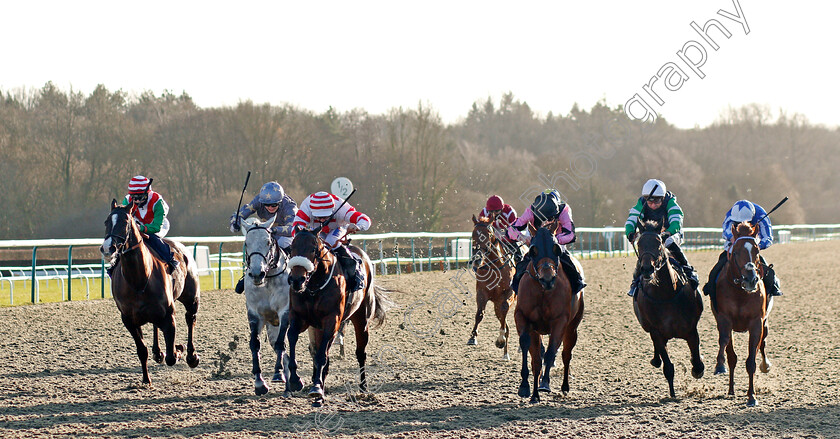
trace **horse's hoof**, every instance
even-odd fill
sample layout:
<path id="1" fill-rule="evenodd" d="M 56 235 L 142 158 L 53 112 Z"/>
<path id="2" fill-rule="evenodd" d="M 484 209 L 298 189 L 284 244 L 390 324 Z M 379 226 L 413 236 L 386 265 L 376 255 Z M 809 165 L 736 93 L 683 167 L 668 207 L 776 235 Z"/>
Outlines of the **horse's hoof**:
<path id="1" fill-rule="evenodd" d="M 562 392 L 564 396 L 568 395 L 570 388 L 567 384 L 563 384 L 565 385 L 561 386 L 561 392 Z"/>
<path id="2" fill-rule="evenodd" d="M 757 404 L 757 402 L 755 398 L 749 398 L 747 402 L 747 407 L 755 407 Z"/>
<path id="3" fill-rule="evenodd" d="M 269 392 L 270 388 L 268 386 L 262 385 L 264 386 L 256 386 L 255 389 L 255 394 L 259 396 L 259 395 L 263 395 Z"/>
<path id="4" fill-rule="evenodd" d="M 767 363 L 761 363 L 759 367 L 760 371 L 763 373 L 768 373 L 770 369 L 771 365 L 769 362 L 765 362 Z"/>
<path id="5" fill-rule="evenodd" d="M 722 365 L 717 365 L 714 372 L 714 375 L 717 375 L 726 374 L 727 372 L 726 366 Z"/>
<path id="6" fill-rule="evenodd" d="M 658 368 L 661 366 L 662 362 L 660 358 L 658 357 L 653 357 L 655 358 L 651 359 L 650 363 L 653 367 Z"/>
<path id="7" fill-rule="evenodd" d="M 290 391 L 289 390 L 285 390 L 282 396 L 285 398 L 291 398 L 292 395 Z"/>
<path id="8" fill-rule="evenodd" d="M 518 391 L 518 395 L 523 398 L 527 397 L 531 394 L 529 385 L 521 385 Z"/>
<path id="9" fill-rule="evenodd" d="M 182 354 L 187 351 L 186 350 L 185 346 L 181 344 L 177 344 L 176 346 L 175 344 L 175 349 L 176 353 L 181 354 Z"/>
<path id="10" fill-rule="evenodd" d="M 535 392 L 533 396 L 531 398 L 529 402 L 532 404 L 539 403 L 540 401 L 539 393 L 537 392 Z"/>
<path id="11" fill-rule="evenodd" d="M 309 392 L 308 396 L 311 398 L 323 398 L 324 396 L 324 392 L 323 388 L 319 385 L 315 384 L 317 385 L 313 385 Z"/>
<path id="12" fill-rule="evenodd" d="M 497 339 L 495 343 L 496 347 L 500 349 L 502 349 L 504 348 L 506 344 L 505 340 L 501 340 Z"/>
<path id="13" fill-rule="evenodd" d="M 303 384 L 300 378 L 299 377 L 295 377 L 290 379 L 290 380 L 287 384 L 289 391 L 294 392 L 302 390 L 303 386 Z"/>
<path id="14" fill-rule="evenodd" d="M 312 401 L 312 407 L 317 407 L 315 408 L 321 407 L 323 406 L 324 400 L 323 398 L 318 398 Z"/>
<path id="15" fill-rule="evenodd" d="M 194 368 L 198 366 L 200 361 L 200 357 L 196 354 L 187 357 L 187 363 L 190 368 Z"/>
<path id="16" fill-rule="evenodd" d="M 704 374 L 704 368 L 700 367 L 702 368 L 697 369 L 693 368 L 692 371 L 692 376 L 696 379 L 701 379 Z"/>
<path id="17" fill-rule="evenodd" d="M 541 384 L 538 389 L 538 391 L 542 392 L 551 393 L 551 390 L 549 385 Z"/>
<path id="18" fill-rule="evenodd" d="M 179 358 L 179 356 L 174 355 L 172 356 L 167 356 L 165 362 L 167 366 L 172 366 L 176 364 Z"/>
<path id="19" fill-rule="evenodd" d="M 156 363 L 161 364 L 163 363 L 164 359 L 164 357 L 162 353 L 160 352 L 156 352 L 158 353 L 153 353 L 153 359 Z"/>
<path id="20" fill-rule="evenodd" d="M 468 340 L 467 345 L 470 346 L 476 346 L 477 344 L 475 337 L 472 337 Z"/>
<path id="21" fill-rule="evenodd" d="M 280 373 L 278 372 L 274 374 L 271 381 L 274 383 L 285 383 L 285 377 Z"/>
<path id="22" fill-rule="evenodd" d="M 508 361 L 509 359 L 510 361 L 510 357 L 509 354 L 504 354 L 503 359 L 504 360 Z"/>

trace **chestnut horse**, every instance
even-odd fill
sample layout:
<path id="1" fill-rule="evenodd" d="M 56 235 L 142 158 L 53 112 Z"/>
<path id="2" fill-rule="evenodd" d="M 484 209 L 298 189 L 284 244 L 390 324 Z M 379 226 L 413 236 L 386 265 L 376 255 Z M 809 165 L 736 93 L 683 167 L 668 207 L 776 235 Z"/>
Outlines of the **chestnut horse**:
<path id="1" fill-rule="evenodd" d="M 509 327 L 506 322 L 506 317 L 510 308 L 515 304 L 516 298 L 511 287 L 511 282 L 514 271 L 513 263 L 503 250 L 498 238 L 490 227 L 492 223 L 490 218 L 482 217 L 478 220 L 473 216 L 474 227 L 472 238 L 476 268 L 476 300 L 477 308 L 474 327 L 467 345 L 476 345 L 477 330 L 478 324 L 482 321 L 488 300 L 493 302 L 496 316 L 500 323 L 499 335 L 495 343 L 498 348 L 504 349 L 503 357 L 506 361 L 510 358 L 508 352 Z"/>
<path id="2" fill-rule="evenodd" d="M 200 298 L 199 281 L 195 263 L 181 243 L 165 240 L 172 248 L 173 254 L 180 262 L 178 269 L 169 274 L 168 264 L 153 254 L 144 243 L 142 235 L 133 219 L 134 205 L 120 206 L 112 199 L 111 211 L 106 220 L 106 235 L 100 251 L 107 260 L 119 252 L 119 261 L 114 268 L 111 283 L 112 295 L 121 314 L 124 325 L 134 339 L 142 371 L 144 384 L 151 385 L 147 366 L 148 350 L 143 341 L 141 326 L 147 323 L 153 323 L 153 359 L 158 363 L 162 363 L 164 359 L 158 344 L 158 328 L 163 332 L 166 354 L 166 364 L 172 366 L 179 360 L 184 349 L 182 345 L 175 346 L 175 299 L 184 304 L 186 322 L 188 329 L 187 355 L 186 362 L 192 369 L 200 363 L 193 344 L 193 335 Z"/>
<path id="3" fill-rule="evenodd" d="M 290 376 L 286 384 L 286 396 L 304 387 L 297 371 L 295 349 L 299 334 L 309 327 L 314 328 L 314 342 L 317 347 L 314 357 L 312 385 L 308 395 L 313 399 L 313 406 L 318 407 L 324 403 L 325 381 L 330 366 L 329 352 L 342 323 L 348 319 L 353 323 L 356 339 L 356 355 L 360 370 L 360 391 L 367 392 L 367 386 L 365 368 L 369 329 L 383 324 L 386 312 L 393 306 L 384 289 L 374 284 L 372 263 L 366 253 L 357 247 L 348 245 L 348 250 L 360 256 L 366 280 L 362 288 L 354 292 L 346 292 L 346 277 L 353 273 L 345 273 L 336 256 L 328 248 L 322 239 L 314 232 L 298 228 L 291 246 L 291 257 L 289 261 L 290 303 L 288 339 L 289 343 L 289 368 Z"/>
<path id="4" fill-rule="evenodd" d="M 527 397 L 530 393 L 528 378 L 528 352 L 532 355 L 531 366 L 534 377 L 534 390 L 530 400 L 532 404 L 540 401 L 539 391 L 550 392 L 550 370 L 554 363 L 556 353 L 562 341 L 563 347 L 564 376 L 561 390 L 565 395 L 569 390 L 569 369 L 572 352 L 577 340 L 577 329 L 582 318 L 584 310 L 583 290 L 573 296 L 569 280 L 559 264 L 559 255 L 565 250 L 557 243 L 553 231 L 542 227 L 534 231 L 533 227 L 529 225 L 532 237 L 530 251 L 531 260 L 520 282 L 514 317 L 520 340 L 522 355 L 521 381 L 518 393 L 520 397 Z M 541 335 L 549 335 L 548 345 L 543 352 Z M 540 382 L 542 364 L 546 365 Z"/>
<path id="5" fill-rule="evenodd" d="M 675 398 L 674 383 L 674 368 L 667 351 L 667 343 L 671 338 L 685 339 L 691 352 L 692 376 L 697 379 L 702 378 L 705 368 L 699 348 L 700 341 L 697 326 L 703 310 L 702 298 L 697 290 L 692 288 L 683 277 L 678 276 L 676 269 L 671 265 L 669 253 L 663 244 L 668 234 L 661 234 L 661 224 L 654 221 L 648 221 L 639 227 L 641 231 L 638 239 L 640 272 L 642 277 L 634 302 L 634 312 L 643 329 L 649 333 L 654 345 L 654 356 L 650 363 L 656 368 L 663 364 L 663 372 L 668 382 L 670 396 Z"/>
<path id="6" fill-rule="evenodd" d="M 719 334 L 719 349 L 715 374 L 722 374 L 726 372 L 724 364 L 724 350 L 726 350 L 729 369 L 729 395 L 734 395 L 734 372 L 737 360 L 732 341 L 732 331 L 743 332 L 749 331 L 749 346 L 746 367 L 749 377 L 749 385 L 747 395 L 747 406 L 755 406 L 754 383 L 757 351 L 760 350 L 762 357 L 761 370 L 764 374 L 769 371 L 770 365 L 765 353 L 765 341 L 768 331 L 768 317 L 772 307 L 772 296 L 767 295 L 761 279 L 764 275 L 759 261 L 758 228 L 747 221 L 732 225 L 732 245 L 727 260 L 716 281 L 716 305 L 712 309 L 717 322 Z"/>

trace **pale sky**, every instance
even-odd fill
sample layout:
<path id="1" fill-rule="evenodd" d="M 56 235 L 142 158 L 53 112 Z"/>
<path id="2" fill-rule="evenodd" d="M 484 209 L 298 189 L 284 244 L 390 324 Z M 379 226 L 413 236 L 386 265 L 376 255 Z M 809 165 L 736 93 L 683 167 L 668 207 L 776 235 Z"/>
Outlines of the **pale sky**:
<path id="1" fill-rule="evenodd" d="M 734 0 L 686 1 L 557 1 L 535 2 L 442 1 L 239 1 L 151 1 L 137 2 L 76 0 L 57 2 L 31 1 L 4 2 L 0 27 L 0 91 L 40 87 L 50 80 L 63 89 L 90 93 L 97 84 L 137 94 L 145 90 L 189 93 L 200 107 L 233 106 L 243 100 L 280 105 L 287 103 L 319 113 L 331 106 L 342 112 L 360 107 L 376 115 L 395 107 L 416 107 L 420 101 L 433 107 L 447 124 L 465 116 L 473 102 L 491 97 L 495 102 L 508 90 L 539 114 L 567 114 L 575 101 L 586 110 L 602 98 L 611 106 L 624 103 L 638 92 L 657 112 L 679 127 L 706 126 L 728 107 L 756 103 L 805 115 L 812 124 L 838 125 L 838 56 L 840 2 L 736 0 L 749 28 L 749 35 L 740 23 L 718 14 L 719 9 L 736 15 Z M 659 106 L 641 89 L 668 61 L 682 68 L 689 78 L 677 91 L 667 91 L 661 81 L 653 87 L 666 104 Z M 703 44 L 707 53 L 702 80 L 676 55 L 690 39 Z M 728 39 L 713 28 L 708 32 L 720 48 L 715 52 L 689 25 L 693 21 L 701 26 L 714 17 L 732 34 Z M 699 60 L 699 50 L 690 55 Z"/>

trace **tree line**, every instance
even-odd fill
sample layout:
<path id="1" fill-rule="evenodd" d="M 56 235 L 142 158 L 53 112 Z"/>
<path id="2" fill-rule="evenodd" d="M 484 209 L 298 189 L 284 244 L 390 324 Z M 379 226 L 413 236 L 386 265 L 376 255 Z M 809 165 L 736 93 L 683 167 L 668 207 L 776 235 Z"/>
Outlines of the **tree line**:
<path id="1" fill-rule="evenodd" d="M 661 117 L 649 127 L 627 121 L 622 107 L 610 108 L 601 101 L 587 111 L 575 105 L 566 115 L 538 115 L 512 94 L 476 101 L 460 121 L 445 125 L 431 105 L 392 109 L 385 114 L 369 114 L 363 110 L 314 112 L 288 105 L 276 106 L 245 101 L 233 107 L 199 108 L 187 94 L 145 92 L 136 97 L 98 85 L 89 95 L 48 84 L 37 90 L 6 91 L 0 98 L 0 239 L 98 237 L 111 200 L 124 196 L 129 178 L 139 173 L 155 179 L 153 187 L 170 203 L 171 235 L 224 235 L 248 170 L 253 171 L 247 196 L 253 196 L 264 181 L 277 180 L 298 203 L 309 193 L 328 189 L 335 176 L 349 177 L 358 189 L 351 203 L 374 219 L 372 231 L 461 231 L 469 229 L 471 214 L 480 210 L 489 194 L 499 194 L 520 213 L 536 188 L 554 186 L 569 200 L 577 226 L 621 226 L 647 178 L 660 178 L 677 196 L 688 226 L 719 226 L 728 207 L 737 199 L 746 198 L 769 207 L 786 195 L 791 199 L 774 217 L 774 223 L 835 223 L 840 209 L 832 196 L 840 192 L 840 181 L 835 174 L 838 130 L 810 124 L 803 115 L 774 112 L 760 104 L 727 109 L 712 126 L 685 130 L 674 127 Z"/>

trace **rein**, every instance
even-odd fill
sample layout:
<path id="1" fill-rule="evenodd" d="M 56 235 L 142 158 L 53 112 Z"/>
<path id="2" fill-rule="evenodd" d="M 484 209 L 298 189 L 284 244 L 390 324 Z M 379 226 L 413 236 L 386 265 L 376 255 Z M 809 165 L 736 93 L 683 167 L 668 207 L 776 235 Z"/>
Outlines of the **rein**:
<path id="1" fill-rule="evenodd" d="M 277 269 L 279 271 L 272 275 L 266 275 L 266 278 L 272 278 L 280 275 L 285 271 L 288 264 L 288 259 L 283 256 L 284 263 L 283 268 L 279 270 L 279 262 L 281 258 L 280 253 L 286 254 L 279 248 L 279 245 L 275 239 L 271 237 L 270 228 L 259 226 L 254 226 L 245 233 L 249 233 L 254 230 L 259 229 L 266 230 L 269 234 L 271 244 L 268 256 L 257 251 L 248 253 L 246 256 L 246 264 L 249 268 L 252 255 L 257 255 L 263 258 L 269 266 L 267 272 Z"/>

